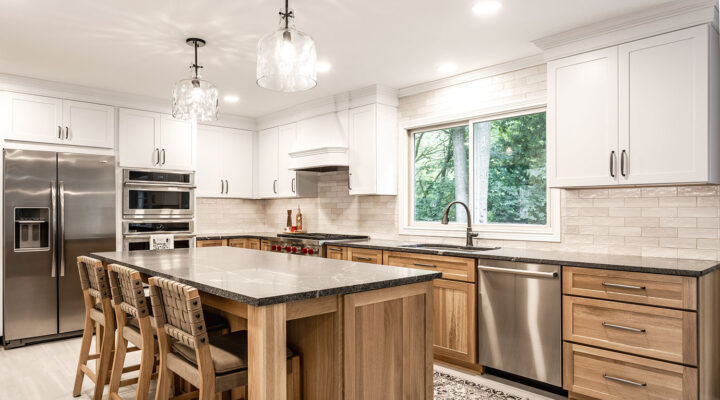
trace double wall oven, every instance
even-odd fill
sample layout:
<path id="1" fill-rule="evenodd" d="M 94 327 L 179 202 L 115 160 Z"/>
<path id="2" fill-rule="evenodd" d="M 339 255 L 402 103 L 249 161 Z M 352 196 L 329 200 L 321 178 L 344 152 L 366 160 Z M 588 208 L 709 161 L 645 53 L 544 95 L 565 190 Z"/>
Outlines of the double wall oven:
<path id="1" fill-rule="evenodd" d="M 194 172 L 124 169 L 123 174 L 123 250 L 147 250 L 151 248 L 150 242 L 153 235 L 172 235 L 175 248 L 195 247 L 194 215 L 195 205 L 195 179 Z"/>

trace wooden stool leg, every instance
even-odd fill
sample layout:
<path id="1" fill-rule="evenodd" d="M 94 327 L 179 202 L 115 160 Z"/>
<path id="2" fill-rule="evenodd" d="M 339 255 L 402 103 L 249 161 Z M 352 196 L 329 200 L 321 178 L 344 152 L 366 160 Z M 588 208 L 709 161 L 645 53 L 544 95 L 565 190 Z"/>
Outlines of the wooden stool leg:
<path id="1" fill-rule="evenodd" d="M 288 393 L 287 398 L 294 400 L 300 400 L 302 395 L 301 384 L 301 374 L 300 357 L 296 355 L 291 358 L 292 371 L 290 377 L 291 381 L 291 385 L 287 385 L 292 389 L 290 393 Z"/>
<path id="2" fill-rule="evenodd" d="M 86 313 L 86 317 L 83 332 L 81 346 L 73 392 L 73 396 L 76 397 L 80 396 L 82 387 L 82 382 L 84 377 L 84 373 L 82 369 L 87 363 L 93 335 L 93 322 Z"/>
<path id="3" fill-rule="evenodd" d="M 106 329 L 108 327 L 102 327 L 103 334 L 100 355 L 98 359 L 96 377 L 97 377 L 94 394 L 94 400 L 102 400 L 102 397 L 113 350 L 113 334 L 114 329 Z M 114 328 L 114 324 L 110 327 Z"/>
<path id="4" fill-rule="evenodd" d="M 122 377 L 122 371 L 123 369 L 128 345 L 128 341 L 123 338 L 122 334 L 118 331 L 117 339 L 117 343 L 113 361 L 110 381 L 109 390 L 109 399 L 112 399 L 112 394 L 118 394 L 120 382 Z"/>
<path id="5" fill-rule="evenodd" d="M 143 326 L 141 326 L 142 340 L 141 360 L 136 391 L 136 400 L 146 400 L 148 396 L 149 388 L 153 370 L 155 365 L 154 340 L 151 326 L 149 320 L 147 318 L 142 321 Z"/>

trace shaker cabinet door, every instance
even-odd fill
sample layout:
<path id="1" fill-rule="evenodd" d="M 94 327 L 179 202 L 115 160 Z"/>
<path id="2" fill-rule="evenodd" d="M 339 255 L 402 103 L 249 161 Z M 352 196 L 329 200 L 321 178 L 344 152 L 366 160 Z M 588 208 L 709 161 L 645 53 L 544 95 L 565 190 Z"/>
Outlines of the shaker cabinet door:
<path id="1" fill-rule="evenodd" d="M 278 128 L 270 128 L 259 132 L 258 159 L 258 179 L 257 186 L 259 197 L 263 198 L 278 197 Z"/>
<path id="2" fill-rule="evenodd" d="M 548 63 L 548 84 L 549 92 L 547 116 L 547 132 L 548 186 L 553 187 L 608 185 L 616 184 L 619 174 L 618 131 L 618 85 L 617 46 L 554 61 Z"/>
<path id="3" fill-rule="evenodd" d="M 159 166 L 158 160 L 160 151 L 160 144 L 161 114 L 152 112 L 143 111 L 128 109 L 120 109 L 118 114 L 119 116 L 119 163 L 121 167 L 155 168 Z"/>
<path id="4" fill-rule="evenodd" d="M 296 124 L 290 124 L 279 127 L 278 136 L 278 193 L 279 197 L 295 197 L 297 192 L 296 171 L 288 169 L 290 164 L 290 157 L 289 152 L 293 150 L 296 139 Z"/>
<path id="5" fill-rule="evenodd" d="M 57 144 L 62 142 L 61 137 L 65 134 L 62 125 L 62 99 L 14 93 L 7 93 L 8 99 L 8 118 L 6 131 L 4 135 L 4 139 L 11 140 Z"/>
<path id="6" fill-rule="evenodd" d="M 459 282 L 436 278 L 433 282 L 434 321 L 433 341 L 435 354 L 441 356 L 458 360 L 469 363 L 474 363 L 477 357 L 476 344 L 476 286 L 472 283 Z"/>
<path id="7" fill-rule="evenodd" d="M 175 119 L 169 115 L 163 115 L 161 122 L 161 160 L 162 168 L 176 170 L 190 171 L 195 169 L 194 156 L 194 142 L 195 124 L 190 121 L 186 121 Z"/>
<path id="8" fill-rule="evenodd" d="M 197 141 L 197 171 L 195 175 L 195 179 L 197 187 L 196 192 L 197 197 L 222 197 L 224 193 L 224 185 L 222 181 L 222 156 L 226 145 L 223 141 L 223 136 L 219 128 L 208 126 L 198 126 Z"/>
<path id="9" fill-rule="evenodd" d="M 253 132 L 234 129 L 226 129 L 223 134 L 222 149 L 222 160 L 223 164 L 222 173 L 222 178 L 226 180 L 225 197 L 242 198 L 253 198 Z"/>
<path id="10" fill-rule="evenodd" d="M 620 149 L 625 169 L 621 171 L 620 184 L 684 183 L 705 182 L 709 180 L 709 55 L 709 27 L 705 25 L 664 34 L 624 44 L 619 46 L 620 130 Z"/>
<path id="11" fill-rule="evenodd" d="M 373 104 L 349 110 L 349 191 L 351 195 L 366 194 L 376 194 L 377 154 L 377 105 Z"/>
<path id="12" fill-rule="evenodd" d="M 65 131 L 63 137 L 63 143 L 70 145 L 104 148 L 113 148 L 115 139 L 115 111 L 114 107 L 104 105 L 82 102 L 63 100 L 63 119 Z"/>

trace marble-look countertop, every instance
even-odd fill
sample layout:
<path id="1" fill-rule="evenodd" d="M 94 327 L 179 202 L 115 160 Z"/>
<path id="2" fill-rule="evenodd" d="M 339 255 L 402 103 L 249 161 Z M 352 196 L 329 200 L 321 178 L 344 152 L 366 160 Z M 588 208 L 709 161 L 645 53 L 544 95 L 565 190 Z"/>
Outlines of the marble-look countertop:
<path id="1" fill-rule="evenodd" d="M 148 275 L 169 278 L 195 287 L 199 290 L 255 306 L 276 304 L 331 295 L 340 295 L 430 281 L 441 276 L 438 272 L 337 260 L 229 247 L 209 247 L 204 248 L 123 252 L 109 252 L 93 253 L 92 256 L 108 263 L 114 263 L 130 267 Z"/>

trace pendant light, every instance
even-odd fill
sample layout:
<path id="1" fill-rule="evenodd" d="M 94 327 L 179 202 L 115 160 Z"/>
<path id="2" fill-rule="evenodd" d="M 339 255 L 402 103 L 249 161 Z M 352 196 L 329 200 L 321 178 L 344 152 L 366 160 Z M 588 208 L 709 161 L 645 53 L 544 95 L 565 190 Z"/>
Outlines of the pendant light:
<path id="1" fill-rule="evenodd" d="M 174 118 L 185 120 L 210 121 L 218 119 L 218 100 L 219 96 L 218 89 L 211 83 L 202 79 L 199 70 L 204 67 L 198 64 L 197 48 L 205 46 L 206 42 L 202 39 L 196 38 L 189 38 L 185 40 L 188 45 L 194 47 L 194 64 L 190 65 L 191 73 L 191 77 L 187 79 L 182 79 L 175 84 L 173 92 L 173 99 L 172 114 Z"/>
<path id="2" fill-rule="evenodd" d="M 279 11 L 280 19 L 279 29 L 261 38 L 258 44 L 257 67 L 256 71 L 257 83 L 260 87 L 283 92 L 293 92 L 311 89 L 317 85 L 316 62 L 317 58 L 314 40 L 306 34 L 294 28 L 294 11 L 288 7 L 288 0 L 285 0 L 285 7 Z"/>

